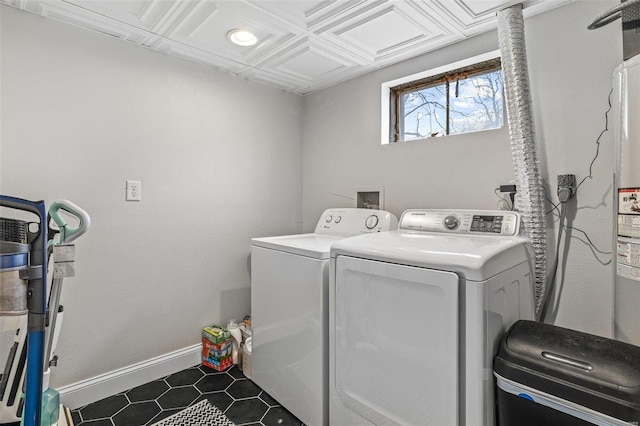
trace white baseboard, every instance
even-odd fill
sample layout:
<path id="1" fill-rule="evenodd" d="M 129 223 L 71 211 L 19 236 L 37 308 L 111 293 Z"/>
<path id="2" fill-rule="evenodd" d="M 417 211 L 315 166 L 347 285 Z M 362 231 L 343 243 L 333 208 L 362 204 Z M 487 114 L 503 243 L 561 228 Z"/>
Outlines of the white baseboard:
<path id="1" fill-rule="evenodd" d="M 201 360 L 201 344 L 191 346 L 117 370 L 97 376 L 59 388 L 60 399 L 62 404 L 70 408 L 75 409 L 115 394 L 199 364 Z"/>

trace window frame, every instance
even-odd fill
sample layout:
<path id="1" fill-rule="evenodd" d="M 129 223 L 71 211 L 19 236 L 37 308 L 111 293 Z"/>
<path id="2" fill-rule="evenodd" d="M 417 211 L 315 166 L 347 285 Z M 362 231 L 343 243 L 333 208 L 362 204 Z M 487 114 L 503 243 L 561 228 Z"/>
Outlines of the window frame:
<path id="1" fill-rule="evenodd" d="M 396 118 L 401 115 L 401 104 L 397 101 L 401 94 L 436 86 L 442 83 L 448 84 L 460 79 L 501 69 L 501 62 L 500 51 L 496 50 L 443 66 L 387 82 L 383 83 L 381 87 L 381 144 L 386 145 L 425 139 L 414 139 L 406 141 L 399 140 L 401 126 Z M 451 97 L 447 96 L 447 136 L 451 136 L 449 132 L 449 111 L 448 104 Z"/>

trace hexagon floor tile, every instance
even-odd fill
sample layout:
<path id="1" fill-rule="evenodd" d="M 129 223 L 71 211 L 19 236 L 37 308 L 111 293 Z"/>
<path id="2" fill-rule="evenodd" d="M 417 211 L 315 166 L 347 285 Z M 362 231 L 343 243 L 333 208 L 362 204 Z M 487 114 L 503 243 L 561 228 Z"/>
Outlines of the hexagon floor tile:
<path id="1" fill-rule="evenodd" d="M 305 426 L 297 419 L 276 401 L 243 375 L 241 371 L 235 366 L 221 373 L 204 366 L 195 366 L 104 399 L 72 411 L 72 415 L 75 426 L 141 426 L 150 425 L 206 398 L 238 426 Z"/>

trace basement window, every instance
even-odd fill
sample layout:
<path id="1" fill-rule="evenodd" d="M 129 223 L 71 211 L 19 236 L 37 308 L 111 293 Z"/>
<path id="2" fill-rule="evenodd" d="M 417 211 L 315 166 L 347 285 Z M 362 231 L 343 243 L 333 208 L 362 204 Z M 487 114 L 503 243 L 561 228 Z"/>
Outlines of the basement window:
<path id="1" fill-rule="evenodd" d="M 383 84 L 383 111 L 388 111 L 388 118 L 383 117 L 382 143 L 392 143 L 452 135 L 501 128 L 504 123 L 504 114 L 503 78 L 500 58 L 494 55 L 489 59 L 484 55 L 414 76 Z M 388 106 L 384 101 L 386 95 Z"/>

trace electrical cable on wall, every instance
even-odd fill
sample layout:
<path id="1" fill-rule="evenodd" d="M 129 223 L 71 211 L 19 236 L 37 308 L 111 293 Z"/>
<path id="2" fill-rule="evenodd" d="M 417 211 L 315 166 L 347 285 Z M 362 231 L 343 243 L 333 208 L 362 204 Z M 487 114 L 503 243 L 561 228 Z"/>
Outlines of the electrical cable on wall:
<path id="1" fill-rule="evenodd" d="M 605 255 L 611 255 L 614 253 L 610 251 L 604 251 L 597 248 L 590 238 L 586 232 L 578 228 L 566 225 L 565 224 L 565 229 L 575 230 L 582 233 L 588 241 L 585 241 L 578 237 L 572 235 L 571 238 L 574 238 L 582 242 L 589 247 L 597 261 L 604 266 L 611 264 L 612 258 L 606 261 L 600 260 L 597 254 L 598 253 Z"/>
<path id="2" fill-rule="evenodd" d="M 544 214 L 547 215 L 548 215 L 552 213 L 556 210 L 558 210 L 559 213 L 559 208 L 558 208 L 560 203 L 554 203 L 548 195 L 548 194 L 545 187 L 543 186 L 544 193 L 545 195 L 545 199 L 546 199 L 548 203 L 552 205 L 552 208 Z"/>
<path id="3" fill-rule="evenodd" d="M 608 108 L 605 114 L 605 126 L 596 140 L 596 152 L 589 166 L 589 173 L 577 184 L 573 190 L 567 187 L 560 187 L 560 182 L 558 191 L 559 203 L 554 203 L 543 186 L 544 194 L 547 201 L 553 207 L 544 214 L 547 215 L 552 214 L 559 218 L 559 225 L 555 256 L 553 269 L 547 285 L 547 289 L 539 316 L 539 320 L 543 323 L 548 313 L 551 303 L 551 294 L 555 288 L 557 271 L 560 261 L 560 250 L 563 234 L 569 230 L 576 230 L 584 235 L 587 241 L 585 241 L 578 237 L 571 235 L 571 238 L 575 238 L 587 245 L 598 262 L 603 265 L 607 265 L 611 263 L 612 259 L 605 261 L 601 260 L 597 254 L 612 255 L 612 252 L 600 250 L 593 242 L 586 232 L 578 228 L 571 226 L 565 225 L 566 215 L 566 205 L 568 201 L 576 195 L 579 188 L 587 179 L 593 179 L 593 167 L 599 155 L 600 151 L 601 137 L 610 129 L 608 128 L 609 122 L 608 115 L 612 108 L 611 99 L 613 88 L 608 94 Z"/>
<path id="4" fill-rule="evenodd" d="M 348 199 L 354 201 L 356 201 L 356 199 L 352 197 L 345 195 L 335 193 L 331 193 L 332 196 L 334 196 Z"/>
<path id="5" fill-rule="evenodd" d="M 559 263 L 561 242 L 564 228 L 564 221 L 566 217 L 566 204 L 568 200 L 560 202 L 560 219 L 554 264 L 552 271 L 552 274 L 547 285 L 547 289 L 540 313 L 540 322 L 544 322 L 548 311 L 551 299 L 551 295 L 555 287 L 556 277 Z"/>
<path id="6" fill-rule="evenodd" d="M 582 179 L 576 188 L 576 192 L 585 181 L 587 179 L 593 179 L 592 170 L 593 166 L 595 162 L 599 155 L 600 145 L 600 141 L 603 135 L 609 130 L 608 125 L 609 127 L 609 122 L 608 115 L 612 108 L 611 97 L 613 93 L 613 87 L 608 96 L 608 108 L 605 114 L 605 128 L 601 132 L 596 141 L 596 153 L 593 159 L 590 164 L 589 170 L 589 174 Z"/>
<path id="7" fill-rule="evenodd" d="M 510 203 L 504 196 L 499 195 L 500 189 L 499 187 L 494 189 L 494 193 L 499 200 L 497 206 L 498 210 L 513 210 L 513 202 Z"/>
<path id="8" fill-rule="evenodd" d="M 610 251 L 605 251 L 598 248 L 593 242 L 587 233 L 587 232 L 581 229 L 574 226 L 564 225 L 564 230 L 575 230 L 583 234 L 587 240 L 585 241 L 576 236 L 571 235 L 571 238 L 575 238 L 582 242 L 589 247 L 597 261 L 603 265 L 607 265 L 611 263 L 611 258 L 607 261 L 603 261 L 598 257 L 596 253 L 599 253 L 605 255 L 610 255 L 613 253 Z M 545 214 L 548 215 L 555 212 L 554 211 L 558 210 L 558 213 L 553 215 L 559 218 L 559 207 L 561 203 L 554 203 L 548 195 L 545 188 L 545 197 L 548 203 L 554 206 Z"/>

